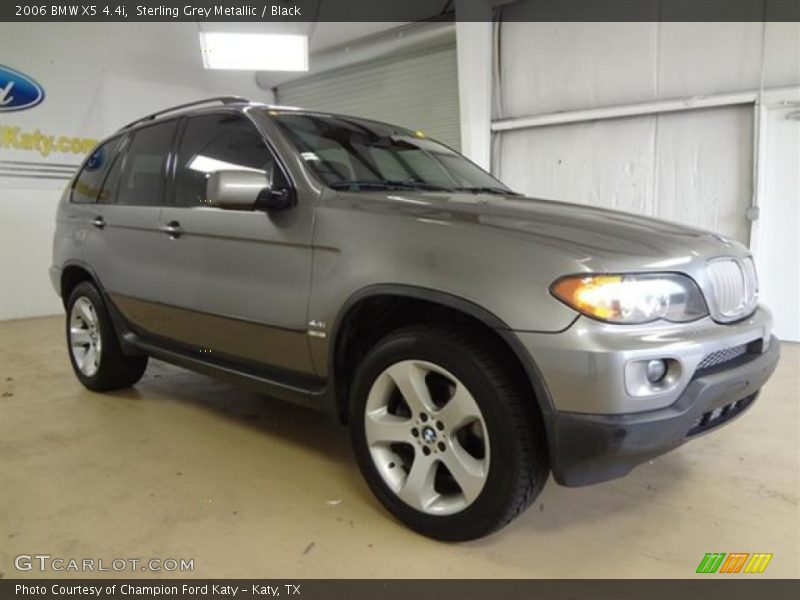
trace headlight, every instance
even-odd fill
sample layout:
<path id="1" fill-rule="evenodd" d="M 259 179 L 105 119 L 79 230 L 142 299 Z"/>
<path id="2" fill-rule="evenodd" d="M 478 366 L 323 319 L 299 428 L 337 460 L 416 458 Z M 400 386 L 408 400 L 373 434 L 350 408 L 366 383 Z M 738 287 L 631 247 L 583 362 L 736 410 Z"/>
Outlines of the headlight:
<path id="1" fill-rule="evenodd" d="M 692 321 L 707 315 L 708 310 L 702 294 L 693 280 L 687 276 L 666 273 L 660 274 L 578 275 L 561 278 L 551 286 L 551 291 L 555 297 L 587 316 L 604 321 L 629 324 L 644 323 L 661 319 L 678 322 Z"/>

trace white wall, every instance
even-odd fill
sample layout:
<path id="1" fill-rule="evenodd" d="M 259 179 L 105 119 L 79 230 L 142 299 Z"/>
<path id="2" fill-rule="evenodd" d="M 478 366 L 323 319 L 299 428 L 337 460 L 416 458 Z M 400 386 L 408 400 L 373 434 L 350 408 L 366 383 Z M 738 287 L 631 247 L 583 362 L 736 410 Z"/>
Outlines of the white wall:
<path id="1" fill-rule="evenodd" d="M 475 163 L 488 171 L 491 167 L 491 138 L 493 54 L 492 50 L 494 26 L 491 19 L 491 9 L 489 3 L 472 0 L 457 0 L 456 5 L 457 22 L 456 27 L 459 103 L 461 123 L 461 152 Z"/>
<path id="2" fill-rule="evenodd" d="M 99 138 L 140 116 L 176 104 L 214 95 L 241 95 L 256 100 L 271 102 L 270 94 L 256 86 L 252 72 L 205 71 L 202 66 L 195 23 L 126 24 L 51 23 L 0 24 L 1 63 L 31 76 L 46 90 L 45 102 L 30 110 L 0 113 L 0 125 L 19 125 L 23 128 Z M 55 207 L 65 181 L 0 177 L 0 320 L 58 313 L 63 309 L 48 280 Z M 33 160 L 42 158 L 0 147 L 0 159 Z M 52 156 L 47 160 L 71 164 L 79 162 L 78 155 Z"/>
<path id="3" fill-rule="evenodd" d="M 687 114 L 679 113 L 580 123 L 504 133 L 495 153 L 496 174 L 514 189 L 536 197 L 577 202 L 682 222 L 726 234 L 747 244 L 750 225 L 744 213 L 751 202 L 753 110 L 744 107 L 701 109 Z"/>
<path id="4" fill-rule="evenodd" d="M 782 340 L 800 341 L 800 90 L 792 94 L 781 94 L 766 98 L 762 108 L 764 126 L 761 133 L 758 175 L 760 218 L 757 222 L 753 243 L 760 283 L 760 296 L 773 311 L 775 318 L 775 334 Z"/>
<path id="5" fill-rule="evenodd" d="M 800 23 L 571 23 L 517 22 L 504 20 L 501 30 L 502 89 L 501 116 L 506 117 L 581 109 L 625 103 L 693 96 L 758 88 L 761 82 L 763 45 L 763 81 L 765 88 L 797 84 L 800 71 Z M 510 18 L 525 17 L 529 3 L 521 2 L 507 7 L 504 14 Z"/>
<path id="6" fill-rule="evenodd" d="M 532 195 L 597 205 L 674 220 L 720 232 L 748 244 L 751 226 L 745 215 L 753 197 L 754 107 L 732 106 L 703 110 L 639 116 L 512 131 L 496 135 L 494 170 L 509 184 Z M 544 23 L 504 21 L 500 30 L 500 75 L 497 115 L 507 118 L 683 98 L 688 103 L 699 96 L 772 87 L 800 84 L 800 25 L 787 23 Z M 541 3 L 520 3 L 506 8 L 506 17 L 519 17 Z"/>
<path id="7" fill-rule="evenodd" d="M 513 188 L 533 196 L 590 204 L 650 215 L 724 233 L 746 243 L 751 243 L 751 223 L 746 215 L 753 202 L 762 200 L 763 236 L 786 235 L 785 227 L 766 232 L 766 225 L 791 220 L 799 200 L 796 195 L 797 163 L 794 169 L 767 169 L 773 179 L 767 191 L 782 196 L 775 202 L 757 196 L 754 176 L 759 126 L 764 137 L 785 145 L 764 155 L 764 161 L 777 161 L 797 138 L 793 126 L 784 124 L 781 135 L 768 136 L 777 121 L 765 119 L 759 124 L 754 103 L 703 109 L 576 122 L 498 132 L 493 135 L 492 170 Z M 495 120 L 578 111 L 677 99 L 688 106 L 706 95 L 800 86 L 800 23 L 573 23 L 521 22 L 512 19 L 530 17 L 545 1 L 513 3 L 505 8 L 498 42 L 500 62 L 495 77 L 499 93 L 494 106 Z M 785 339 L 800 340 L 796 325 L 800 293 L 795 278 L 782 277 L 778 271 L 761 268 L 763 299 L 776 309 L 777 329 Z M 781 245 L 752 245 L 759 264 L 800 264 L 800 246 L 787 240 Z"/>

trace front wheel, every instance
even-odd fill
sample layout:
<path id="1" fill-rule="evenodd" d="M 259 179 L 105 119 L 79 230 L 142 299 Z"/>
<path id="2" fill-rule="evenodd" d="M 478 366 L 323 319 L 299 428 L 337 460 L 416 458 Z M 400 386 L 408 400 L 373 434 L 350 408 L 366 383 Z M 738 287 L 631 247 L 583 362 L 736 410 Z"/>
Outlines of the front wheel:
<path id="1" fill-rule="evenodd" d="M 479 538 L 507 524 L 528 507 L 542 489 L 549 472 L 543 429 L 532 398 L 524 398 L 519 385 L 483 345 L 467 336 L 429 328 L 412 327 L 391 334 L 376 345 L 357 370 L 350 409 L 351 436 L 358 462 L 369 486 L 386 508 L 412 529 L 436 539 L 455 541 Z"/>

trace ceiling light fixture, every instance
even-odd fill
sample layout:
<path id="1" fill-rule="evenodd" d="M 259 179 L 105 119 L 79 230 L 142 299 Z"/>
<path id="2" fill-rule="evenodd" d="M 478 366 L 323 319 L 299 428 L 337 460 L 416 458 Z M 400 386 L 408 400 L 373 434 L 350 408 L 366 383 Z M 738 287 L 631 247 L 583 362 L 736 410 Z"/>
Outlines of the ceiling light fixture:
<path id="1" fill-rule="evenodd" d="M 233 33 L 225 32 L 201 32 L 199 34 L 204 67 L 210 69 L 252 70 L 263 71 L 308 71 L 308 40 L 306 35 Z"/>

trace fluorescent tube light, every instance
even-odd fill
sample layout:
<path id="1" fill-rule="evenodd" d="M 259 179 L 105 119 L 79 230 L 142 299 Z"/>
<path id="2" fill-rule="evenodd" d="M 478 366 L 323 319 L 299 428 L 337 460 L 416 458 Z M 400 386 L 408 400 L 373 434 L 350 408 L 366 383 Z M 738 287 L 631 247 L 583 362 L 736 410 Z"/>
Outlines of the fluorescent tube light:
<path id="1" fill-rule="evenodd" d="M 224 69 L 270 71 L 308 71 L 308 43 L 307 36 L 286 34 L 262 34 L 215 32 L 199 32 L 204 68 L 209 69 Z"/>

